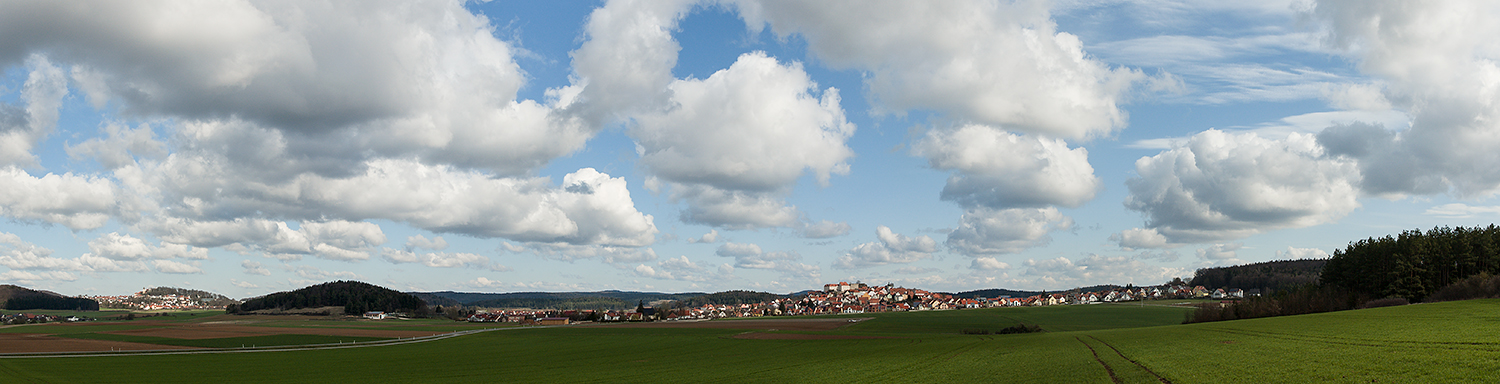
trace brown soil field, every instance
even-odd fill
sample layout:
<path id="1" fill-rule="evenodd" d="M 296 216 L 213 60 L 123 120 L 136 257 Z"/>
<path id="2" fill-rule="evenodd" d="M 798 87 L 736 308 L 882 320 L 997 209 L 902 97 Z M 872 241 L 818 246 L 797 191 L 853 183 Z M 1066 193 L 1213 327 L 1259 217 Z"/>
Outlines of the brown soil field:
<path id="1" fill-rule="evenodd" d="M 379 337 L 398 338 L 434 335 L 439 332 L 423 331 L 406 331 L 336 328 L 264 327 L 239 325 L 195 324 L 166 327 L 104 332 L 114 334 L 161 337 L 183 339 L 201 339 L 289 334 L 340 336 Z"/>
<path id="2" fill-rule="evenodd" d="M 743 329 L 766 330 L 813 331 L 823 331 L 832 330 L 852 324 L 849 319 L 840 318 L 836 319 L 773 319 L 698 321 L 685 321 L 613 324 L 608 326 L 631 328 L 689 328 L 712 329 Z M 861 321 L 865 319 L 855 319 Z"/>
<path id="3" fill-rule="evenodd" d="M 179 349 L 194 349 L 190 347 L 99 340 L 71 339 L 42 334 L 0 334 L 0 353 L 43 352 L 74 352 L 97 351 L 126 350 L 156 350 Z"/>
<path id="4" fill-rule="evenodd" d="M 868 336 L 844 335 L 795 334 L 783 333 L 748 332 L 733 336 L 737 339 L 766 340 L 826 340 L 849 339 L 890 339 L 896 337 Z"/>

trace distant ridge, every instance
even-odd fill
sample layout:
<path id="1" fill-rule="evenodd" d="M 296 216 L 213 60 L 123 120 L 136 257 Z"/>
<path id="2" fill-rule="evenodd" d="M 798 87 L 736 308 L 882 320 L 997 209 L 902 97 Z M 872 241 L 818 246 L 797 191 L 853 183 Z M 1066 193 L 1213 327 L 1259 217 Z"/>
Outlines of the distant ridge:
<path id="1" fill-rule="evenodd" d="M 672 293 L 605 290 L 590 292 L 527 292 L 505 293 L 473 293 L 446 291 L 432 292 L 410 292 L 426 301 L 431 305 L 457 305 L 498 308 L 569 309 L 631 309 L 642 303 L 648 303 L 666 300 L 680 301 L 685 305 L 696 306 L 706 304 L 738 304 L 763 301 L 789 296 L 774 293 L 743 291 L 728 291 L 709 294 L 700 292 Z"/>
<path id="2" fill-rule="evenodd" d="M 9 284 L 0 286 L 0 307 L 9 310 L 32 310 L 36 309 L 59 310 L 86 310 L 93 311 L 99 309 L 99 304 L 94 300 L 83 298 L 68 297 L 54 292 L 35 290 Z"/>

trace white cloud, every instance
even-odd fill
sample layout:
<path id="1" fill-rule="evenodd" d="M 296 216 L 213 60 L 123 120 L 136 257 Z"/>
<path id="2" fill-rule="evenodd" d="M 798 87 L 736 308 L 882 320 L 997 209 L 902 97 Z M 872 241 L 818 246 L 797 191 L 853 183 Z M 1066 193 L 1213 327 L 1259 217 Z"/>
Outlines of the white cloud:
<path id="1" fill-rule="evenodd" d="M 268 269 L 264 268 L 261 263 L 248 260 L 242 260 L 241 265 L 244 270 L 245 274 L 268 276 L 272 274 Z"/>
<path id="2" fill-rule="evenodd" d="M 1284 251 L 1280 250 L 1276 251 L 1276 258 L 1282 260 L 1309 259 L 1325 259 L 1330 257 L 1329 253 L 1320 249 L 1314 248 L 1299 248 L 1290 246 Z"/>
<path id="3" fill-rule="evenodd" d="M 76 176 L 70 173 L 60 175 L 50 173 L 41 177 L 33 177 L 17 167 L 0 167 L 0 185 L 5 185 L 0 191 L 0 215 L 21 221 L 38 221 L 62 225 L 75 230 L 98 229 L 107 223 L 116 206 L 116 191 L 112 182 L 105 178 L 90 176 Z"/>
<path id="4" fill-rule="evenodd" d="M 1014 253 L 1033 247 L 1044 245 L 1051 242 L 1049 232 L 1072 228 L 1074 223 L 1072 219 L 1063 215 L 1054 207 L 1040 208 L 1019 208 L 998 210 L 982 207 L 967 209 L 960 221 L 959 227 L 949 233 L 946 243 L 948 247 L 968 256 Z"/>
<path id="5" fill-rule="evenodd" d="M 420 263 L 429 267 L 442 268 L 457 268 L 461 267 L 480 268 L 491 268 L 491 262 L 489 258 L 482 255 L 470 253 L 456 253 L 440 252 L 418 253 L 411 251 L 383 248 L 381 257 L 393 263 Z M 502 270 L 507 267 L 499 266 Z"/>
<path id="6" fill-rule="evenodd" d="M 1138 285 L 1157 284 L 1168 281 L 1173 278 L 1192 274 L 1188 269 L 1156 266 L 1124 256 L 1111 256 L 1090 255 L 1077 260 L 1062 257 L 1041 260 L 1029 259 L 1022 263 L 1025 268 L 1021 273 L 1002 282 L 1003 286 L 1013 286 L 1022 289 L 1064 289 L 1074 287 L 1091 285 L 1132 283 Z"/>
<path id="7" fill-rule="evenodd" d="M 485 277 L 478 277 L 473 280 L 464 283 L 465 286 L 476 288 L 496 288 L 503 287 L 507 285 L 504 281 L 492 280 Z"/>
<path id="8" fill-rule="evenodd" d="M 89 249 L 93 255 L 110 259 L 128 261 L 146 259 L 168 259 L 175 258 L 198 259 L 208 259 L 206 248 L 195 248 L 187 245 L 167 243 L 162 243 L 160 247 L 152 245 L 141 239 L 113 232 L 103 235 L 89 242 Z"/>
<path id="9" fill-rule="evenodd" d="M 707 233 L 698 238 L 693 238 L 688 240 L 689 243 L 709 243 L 709 244 L 717 242 L 719 238 L 719 233 L 715 230 L 711 230 Z"/>
<path id="10" fill-rule="evenodd" d="M 872 242 L 860 244 L 848 251 L 833 264 L 833 268 L 852 269 L 891 264 L 901 264 L 931 258 L 936 249 L 936 242 L 928 236 L 909 237 L 895 233 L 885 226 L 878 226 L 876 231 L 878 242 Z"/>
<path id="11" fill-rule="evenodd" d="M 644 277 L 662 280 L 677 280 L 693 282 L 722 281 L 732 277 L 722 269 L 717 274 L 704 267 L 694 263 L 685 256 L 680 256 L 676 258 L 669 258 L 661 261 L 654 267 L 642 264 L 637 266 L 634 271 L 636 276 Z"/>
<path id="12" fill-rule="evenodd" d="M 722 257 L 733 257 L 735 261 L 734 268 L 771 270 L 782 273 L 784 278 L 793 278 L 810 281 L 814 281 L 821 276 L 821 267 L 798 262 L 802 259 L 801 255 L 793 251 L 763 252 L 761 247 L 755 244 L 727 242 L 719 247 L 715 254 Z M 725 270 L 720 274 L 728 274 Z"/>
<path id="13" fill-rule="evenodd" d="M 1008 269 L 1011 266 L 1007 263 L 1001 262 L 992 257 L 979 257 L 972 260 L 970 267 L 971 269 L 987 271 L 991 271 Z"/>
<path id="14" fill-rule="evenodd" d="M 1123 249 L 1130 251 L 1137 249 L 1149 249 L 1172 248 L 1182 245 L 1168 242 L 1167 238 L 1155 229 L 1132 228 L 1110 235 L 1109 240 L 1116 243 Z"/>
<path id="15" fill-rule="evenodd" d="M 956 202 L 965 207 L 981 206 L 998 209 L 1057 205 L 1077 207 L 1093 199 L 1102 184 L 1088 161 L 1088 151 L 1082 148 L 1069 149 L 1063 140 L 1015 135 L 992 127 L 970 124 L 954 129 L 933 128 L 914 147 L 914 153 L 928 158 L 931 167 L 941 170 L 952 170 L 956 173 L 949 178 L 941 194 L 942 199 Z"/>
<path id="16" fill-rule="evenodd" d="M 11 281 L 24 283 L 28 284 L 37 281 L 49 280 L 56 281 L 74 281 L 78 278 L 71 273 L 66 272 L 48 271 L 28 271 L 12 270 L 4 273 L 0 273 L 0 281 Z"/>
<path id="17" fill-rule="evenodd" d="M 158 272 L 173 274 L 200 274 L 204 272 L 198 265 L 185 263 L 171 260 L 152 260 L 152 263 Z"/>
<path id="18" fill-rule="evenodd" d="M 11 166 L 33 166 L 37 164 L 32 149 L 56 128 L 63 97 L 67 94 L 67 78 L 61 69 L 51 63 L 45 55 L 33 54 L 25 60 L 30 72 L 21 92 L 25 104 L 24 108 L 8 104 L 0 103 L 0 167 Z M 7 61 L 0 57 L 0 63 Z"/>
<path id="19" fill-rule="evenodd" d="M 1222 264 L 1234 264 L 1238 263 L 1237 252 L 1243 245 L 1242 243 L 1221 243 L 1219 244 L 1214 244 L 1205 248 L 1201 248 L 1196 251 L 1198 258 L 1211 263 Z"/>
<path id="20" fill-rule="evenodd" d="M 1424 214 L 1448 218 L 1469 218 L 1486 215 L 1500 215 L 1500 206 L 1472 206 L 1461 203 L 1451 203 L 1430 208 L 1424 211 Z"/>
<path id="21" fill-rule="evenodd" d="M 587 259 L 596 259 L 606 263 L 619 266 L 658 259 L 654 249 L 648 248 L 618 247 L 593 245 L 576 245 L 565 243 L 526 243 L 526 247 L 538 255 L 550 259 L 565 261 L 571 261 Z"/>
<path id="22" fill-rule="evenodd" d="M 799 218 L 795 210 L 780 199 L 806 170 L 826 186 L 832 174 L 848 173 L 847 161 L 854 153 L 844 144 L 856 128 L 845 120 L 837 89 L 829 88 L 818 94 L 816 85 L 798 64 L 782 65 L 760 51 L 743 55 L 733 65 L 704 79 L 674 80 L 669 86 L 671 107 L 659 112 L 638 115 L 630 132 L 642 149 L 641 161 L 654 175 L 673 184 L 675 198 L 687 200 L 692 207 L 684 216 L 685 221 L 728 227 L 791 226 Z"/>
<path id="23" fill-rule="evenodd" d="M 237 244 L 262 252 L 267 256 L 283 260 L 299 260 L 304 254 L 332 260 L 349 261 L 367 260 L 376 246 L 386 243 L 386 238 L 379 226 L 373 223 L 344 221 L 303 222 L 298 230 L 292 230 L 286 223 L 259 219 L 237 219 L 230 221 L 197 221 L 169 218 L 143 222 L 141 226 L 153 232 L 166 241 L 193 245 L 201 247 L 213 247 Z"/>
<path id="24" fill-rule="evenodd" d="M 1137 176 L 1126 181 L 1130 193 L 1125 202 L 1126 207 L 1147 214 L 1146 227 L 1165 237 L 1168 243 L 1195 243 L 1240 238 L 1272 229 L 1305 227 L 1335 221 L 1359 206 L 1357 201 L 1359 176 L 1351 162 L 1327 158 L 1311 136 L 1294 134 L 1283 140 L 1268 140 L 1252 134 L 1237 134 L 1209 130 L 1193 136 L 1188 142 L 1154 156 L 1141 158 L 1136 163 Z"/>
<path id="25" fill-rule="evenodd" d="M 146 124 L 142 124 L 134 130 L 119 122 L 107 122 L 103 124 L 104 137 L 94 137 L 76 145 L 72 145 L 65 148 L 71 158 L 92 158 L 108 169 L 116 169 L 135 163 L 135 155 L 154 159 L 158 159 L 167 155 L 167 148 L 165 143 L 156 139 L 152 128 Z"/>
<path id="26" fill-rule="evenodd" d="M 847 235 L 853 228 L 846 222 L 834 222 L 827 220 L 821 220 L 820 222 L 809 224 L 802 228 L 801 235 L 806 238 L 819 239 L 837 237 Z"/>
<path id="27" fill-rule="evenodd" d="M 1125 125 L 1125 115 L 1116 105 L 1121 94 L 1144 75 L 1129 69 L 1111 69 L 1083 52 L 1081 43 L 1075 35 L 1057 32 L 1046 2 L 1014 2 L 960 1 L 937 3 L 901 1 L 743 1 L 736 3 L 749 28 L 757 31 L 767 24 L 778 36 L 801 35 L 816 58 L 835 68 L 866 70 L 866 85 L 880 109 L 896 112 L 914 109 L 938 110 L 961 120 L 1060 137 L 1079 138 L 1106 134 Z"/>
<path id="28" fill-rule="evenodd" d="M 297 266 L 294 271 L 299 277 L 317 282 L 324 282 L 336 279 L 341 280 L 351 280 L 360 279 L 359 275 L 353 272 L 345 271 L 327 271 L 311 266 Z"/>
<path id="29" fill-rule="evenodd" d="M 429 239 L 419 234 L 417 235 L 409 236 L 405 245 L 407 251 L 411 251 L 415 249 L 427 249 L 437 251 L 445 250 L 449 245 L 446 240 L 440 236 L 436 236 L 432 239 Z"/>
<path id="30" fill-rule="evenodd" d="M 1356 60 L 1361 71 L 1376 78 L 1357 93 L 1363 98 L 1375 100 L 1374 87 L 1391 106 L 1411 115 L 1410 129 L 1396 133 L 1377 129 L 1352 129 L 1318 139 L 1327 146 L 1349 148 L 1351 142 L 1362 142 L 1369 152 L 1330 150 L 1332 154 L 1358 158 L 1365 182 L 1361 185 L 1367 193 L 1397 197 L 1410 194 L 1450 193 L 1461 197 L 1490 196 L 1500 190 L 1500 157 L 1494 156 L 1494 148 L 1500 147 L 1500 99 L 1493 96 L 1500 91 L 1500 47 L 1490 36 L 1500 34 L 1500 27 L 1492 22 L 1500 13 L 1500 4 L 1485 1 L 1413 2 L 1320 0 L 1313 4 L 1311 16 L 1326 28 L 1326 43 Z"/>
<path id="31" fill-rule="evenodd" d="M 230 279 L 231 285 L 241 288 L 249 289 L 254 288 L 259 288 L 259 286 L 253 283 L 245 281 L 241 281 L 234 279 Z"/>

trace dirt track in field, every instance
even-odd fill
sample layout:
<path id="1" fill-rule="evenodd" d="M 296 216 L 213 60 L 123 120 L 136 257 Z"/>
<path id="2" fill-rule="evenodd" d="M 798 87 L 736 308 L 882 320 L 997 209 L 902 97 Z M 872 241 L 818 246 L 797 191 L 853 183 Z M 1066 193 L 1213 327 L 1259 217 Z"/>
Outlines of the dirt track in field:
<path id="1" fill-rule="evenodd" d="M 642 323 L 627 323 L 606 325 L 612 327 L 635 328 L 686 328 L 711 329 L 781 330 L 794 331 L 826 331 L 836 329 L 856 323 L 844 318 L 835 319 L 787 319 L 694 321 L 677 321 Z M 868 319 L 852 319 L 858 321 L 863 321 Z"/>
<path id="2" fill-rule="evenodd" d="M 97 340 L 74 339 L 42 334 L 0 334 L 0 353 L 49 352 L 72 352 L 95 351 L 130 350 L 157 350 L 192 349 L 189 347 Z"/>

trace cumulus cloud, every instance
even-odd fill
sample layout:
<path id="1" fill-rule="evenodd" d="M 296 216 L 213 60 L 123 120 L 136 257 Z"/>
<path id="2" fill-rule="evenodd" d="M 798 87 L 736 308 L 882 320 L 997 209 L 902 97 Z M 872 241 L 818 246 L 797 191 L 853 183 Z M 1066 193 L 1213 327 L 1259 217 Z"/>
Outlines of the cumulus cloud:
<path id="1" fill-rule="evenodd" d="M 1355 59 L 1363 72 L 1374 77 L 1374 83 L 1353 88 L 1343 100 L 1371 100 L 1346 107 L 1381 107 L 1380 99 L 1412 116 L 1409 129 L 1398 131 L 1399 127 L 1347 127 L 1319 137 L 1319 142 L 1330 148 L 1330 153 L 1357 159 L 1365 179 L 1361 186 L 1367 193 L 1397 197 L 1412 194 L 1450 193 L 1462 197 L 1490 196 L 1500 189 L 1500 159 L 1492 150 L 1500 145 L 1500 98 L 1493 97 L 1500 89 L 1500 49 L 1489 36 L 1500 34 L 1500 27 L 1491 21 L 1500 13 L 1500 4 L 1489 2 L 1426 2 L 1410 4 L 1390 1 L 1319 0 L 1312 5 L 1311 16 L 1324 24 L 1325 44 Z"/>
<path id="2" fill-rule="evenodd" d="M 550 259 L 568 261 L 594 259 L 617 266 L 623 266 L 633 263 L 655 260 L 657 256 L 654 250 L 650 248 L 618 247 L 593 245 L 577 245 L 565 243 L 526 243 L 526 247 L 538 255 Z"/>
<path id="3" fill-rule="evenodd" d="M 847 235 L 853 228 L 846 222 L 834 222 L 827 220 L 822 220 L 818 222 L 809 224 L 802 228 L 801 234 L 804 238 L 819 239 L 837 237 Z"/>
<path id="4" fill-rule="evenodd" d="M 1168 248 L 1180 246 L 1180 244 L 1169 243 L 1166 237 L 1155 229 L 1132 228 L 1110 235 L 1109 241 L 1117 243 L 1121 248 L 1128 251 L 1132 251 L 1136 249 L 1153 249 Z"/>
<path id="5" fill-rule="evenodd" d="M 1124 256 L 1104 256 L 1092 254 L 1077 260 L 1062 257 L 1047 259 L 1029 259 L 1022 263 L 1023 271 L 1018 275 L 1010 278 L 1007 282 L 1010 286 L 1027 287 L 1033 289 L 1054 289 L 1102 284 L 1134 283 L 1140 285 L 1164 282 L 1190 273 L 1188 269 L 1156 266 Z"/>
<path id="6" fill-rule="evenodd" d="M 630 133 L 640 146 L 641 162 L 656 176 L 673 184 L 675 198 L 687 200 L 691 208 L 683 214 L 685 221 L 728 227 L 792 226 L 799 219 L 795 208 L 786 206 L 781 198 L 804 172 L 811 172 L 820 183 L 827 184 L 831 174 L 848 173 L 847 159 L 854 154 L 845 144 L 856 128 L 845 120 L 837 89 L 831 88 L 819 92 L 800 64 L 782 65 L 760 51 L 743 55 L 733 65 L 704 79 L 674 80 L 669 86 L 671 107 L 660 112 L 637 115 Z"/>
<path id="7" fill-rule="evenodd" d="M 35 221 L 62 225 L 75 230 L 97 229 L 105 225 L 116 208 L 116 188 L 110 180 L 101 177 L 76 175 L 69 173 L 60 175 L 50 173 L 37 178 L 16 167 L 2 167 L 0 171 L 0 184 L 7 186 L 0 189 L 0 215 L 22 221 Z"/>
<path id="8" fill-rule="evenodd" d="M 11 281 L 25 284 L 29 284 L 36 281 L 43 281 L 47 280 L 58 281 L 74 281 L 78 279 L 73 273 L 53 271 L 30 271 L 12 270 L 4 273 L 0 273 L 0 281 Z"/>
<path id="9" fill-rule="evenodd" d="M 636 210 L 623 178 L 614 178 L 587 167 L 564 177 L 560 187 L 551 186 L 548 178 L 494 178 L 482 173 L 400 160 L 372 161 L 361 175 L 345 178 L 333 178 L 307 174 L 274 183 L 258 183 L 244 179 L 233 179 L 220 172 L 203 173 L 203 165 L 183 164 L 167 175 L 166 188 L 175 193 L 171 206 L 178 215 L 206 219 L 219 219 L 227 213 L 234 215 L 271 214 L 306 218 L 338 217 L 345 220 L 382 219 L 401 221 L 426 230 L 514 240 L 626 246 L 644 246 L 653 242 L 657 231 L 651 217 Z M 214 191 L 236 191 L 230 194 Z"/>
<path id="10" fill-rule="evenodd" d="M 429 267 L 440 268 L 457 268 L 461 267 L 480 268 L 491 268 L 491 260 L 486 256 L 470 253 L 461 253 L 435 252 L 419 253 L 411 251 L 385 248 L 382 251 L 382 258 L 393 263 L 420 263 Z M 500 265 L 501 270 L 507 268 Z"/>
<path id="11" fill-rule="evenodd" d="M 238 244 L 247 248 L 260 251 L 267 256 L 283 260 L 299 260 L 304 254 L 332 260 L 351 261 L 367 260 L 374 249 L 388 240 L 379 226 L 373 223 L 348 221 L 302 222 L 299 229 L 293 230 L 284 222 L 256 219 L 239 219 L 219 221 L 197 221 L 171 218 L 142 222 L 142 227 L 150 230 L 166 241 L 203 247 L 214 247 Z"/>
<path id="12" fill-rule="evenodd" d="M 419 234 L 419 235 L 408 236 L 405 246 L 408 251 L 416 249 L 426 249 L 438 251 L 444 250 L 448 247 L 448 243 L 440 236 L 436 236 L 432 239 L 429 239 Z"/>
<path id="13" fill-rule="evenodd" d="M 1196 252 L 1198 258 L 1212 264 L 1221 264 L 1225 265 L 1232 264 L 1237 264 L 1241 261 L 1237 257 L 1237 251 L 1244 245 L 1241 243 L 1219 243 L 1203 248 L 1198 249 Z"/>
<path id="14" fill-rule="evenodd" d="M 1290 246 L 1284 251 L 1280 250 L 1276 251 L 1276 258 L 1283 260 L 1308 259 L 1325 259 L 1330 257 L 1329 253 L 1320 249 L 1314 248 L 1299 248 Z"/>
<path id="15" fill-rule="evenodd" d="M 719 233 L 715 230 L 711 230 L 698 238 L 692 238 L 687 241 L 690 243 L 709 243 L 709 244 L 717 242 L 719 238 Z"/>
<path id="16" fill-rule="evenodd" d="M 248 260 L 242 260 L 241 265 L 245 274 L 268 276 L 272 273 L 267 269 L 263 267 L 261 263 Z"/>
<path id="17" fill-rule="evenodd" d="M 173 274 L 200 274 L 204 271 L 199 267 L 197 261 L 191 264 L 170 260 L 152 260 L 152 263 L 158 272 Z"/>
<path id="18" fill-rule="evenodd" d="M 821 268 L 817 266 L 799 262 L 803 257 L 795 251 L 786 251 L 764 252 L 758 244 L 737 243 L 729 242 L 720 246 L 716 252 L 719 257 L 733 257 L 735 261 L 734 268 L 771 270 L 779 272 L 785 277 L 813 281 L 821 276 Z"/>
<path id="19" fill-rule="evenodd" d="M 980 257 L 974 259 L 971 263 L 970 268 L 972 269 L 986 271 L 991 271 L 1008 269 L 1011 266 L 1007 263 L 1001 262 L 992 257 Z"/>
<path id="20" fill-rule="evenodd" d="M 890 111 L 924 109 L 941 111 L 959 119 L 1061 137 L 1078 138 L 1104 134 L 1124 125 L 1125 114 L 1116 107 L 1122 92 L 1144 75 L 1129 69 L 1112 69 L 1084 53 L 1078 37 L 1057 31 L 1046 2 L 1013 2 L 964 1 L 940 3 L 893 1 L 822 1 L 818 2 L 745 0 L 736 3 L 748 26 L 757 32 L 767 24 L 778 36 L 802 35 L 811 53 L 833 67 L 865 70 L 866 85 L 881 108 Z"/>
<path id="21" fill-rule="evenodd" d="M 197 248 L 186 245 L 169 243 L 163 243 L 159 246 L 152 245 L 144 240 L 128 235 L 123 235 L 113 232 L 101 236 L 88 243 L 91 254 L 115 260 L 168 259 L 176 258 L 195 259 L 208 259 L 207 248 Z"/>
<path id="22" fill-rule="evenodd" d="M 26 64 L 30 71 L 21 91 L 24 107 L 4 103 L 0 103 L 0 166 L 32 166 L 37 164 L 32 149 L 55 129 L 63 97 L 68 93 L 67 78 L 62 69 L 52 64 L 45 55 L 33 54 L 26 59 Z M 0 53 L 0 63 L 7 62 Z"/>
<path id="23" fill-rule="evenodd" d="M 1424 211 L 1424 214 L 1437 216 L 1447 218 L 1470 218 L 1482 215 L 1495 215 L 1500 214 L 1500 206 L 1472 206 L 1461 203 L 1451 203 L 1430 208 Z"/>
<path id="24" fill-rule="evenodd" d="M 1335 221 L 1357 207 L 1359 174 L 1352 162 L 1324 156 L 1323 150 L 1310 135 L 1293 134 L 1283 140 L 1270 140 L 1251 134 L 1238 134 L 1209 130 L 1195 135 L 1185 143 L 1154 156 L 1141 158 L 1136 163 L 1137 176 L 1126 181 L 1130 193 L 1125 202 L 1126 207 L 1146 214 L 1146 228 L 1164 236 L 1167 243 L 1196 243 L 1240 238 L 1272 229 L 1305 227 Z M 1158 241 L 1146 232 L 1131 232 L 1140 241 Z"/>
<path id="25" fill-rule="evenodd" d="M 685 255 L 660 261 L 654 267 L 642 264 L 633 269 L 636 276 L 644 277 L 662 280 L 677 280 L 695 282 L 701 282 L 726 279 L 732 268 L 720 268 L 717 274 L 709 268 L 693 263 Z"/>
<path id="26" fill-rule="evenodd" d="M 991 127 L 970 124 L 954 129 L 933 128 L 914 148 L 914 154 L 926 157 L 933 169 L 954 171 L 940 197 L 967 207 L 983 206 L 997 209 L 1056 205 L 1077 207 L 1093 199 L 1100 187 L 1101 182 L 1088 162 L 1087 150 L 1082 148 L 1069 149 L 1065 141 L 1016 135 Z"/>
<path id="27" fill-rule="evenodd" d="M 107 169 L 117 169 L 135 163 L 135 157 L 139 156 L 155 159 L 161 158 L 167 154 L 167 148 L 164 142 L 157 140 L 151 125 L 143 124 L 133 130 L 120 122 L 108 122 L 103 125 L 104 137 L 95 137 L 78 144 L 66 147 L 66 152 L 73 158 L 92 158 Z"/>
<path id="28" fill-rule="evenodd" d="M 1016 253 L 1029 248 L 1047 244 L 1051 242 L 1050 232 L 1072 228 L 1074 224 L 1073 220 L 1052 207 L 1042 208 L 1018 208 L 998 210 L 984 207 L 967 209 L 960 221 L 959 227 L 950 232 L 946 241 L 947 247 L 969 256 Z"/>
<path id="29" fill-rule="evenodd" d="M 843 269 L 852 269 L 891 264 L 902 264 L 930 258 L 932 253 L 936 251 L 936 242 L 928 236 L 909 237 L 895 233 L 885 226 L 878 226 L 876 231 L 878 242 L 861 243 L 836 260 L 833 267 Z"/>

